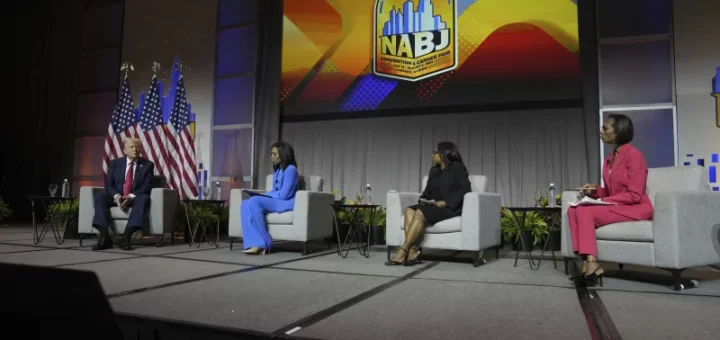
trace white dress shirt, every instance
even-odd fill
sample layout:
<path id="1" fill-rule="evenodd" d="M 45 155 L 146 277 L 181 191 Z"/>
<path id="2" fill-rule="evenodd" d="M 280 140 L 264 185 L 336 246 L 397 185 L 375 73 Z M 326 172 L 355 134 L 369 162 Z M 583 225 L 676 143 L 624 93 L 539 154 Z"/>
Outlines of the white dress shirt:
<path id="1" fill-rule="evenodd" d="M 128 157 L 127 159 L 126 167 L 125 171 L 125 175 L 124 179 L 126 179 L 131 164 L 134 164 L 133 169 L 136 170 L 137 162 L 138 161 L 131 161 Z M 132 199 L 136 198 L 135 197 L 135 195 L 131 193 L 128 196 Z M 118 196 L 122 196 L 122 194 L 116 194 L 114 198 L 117 199 Z M 133 182 L 135 181 L 134 177 L 134 173 L 133 176 Z M 124 181 L 123 184 L 124 186 Z"/>

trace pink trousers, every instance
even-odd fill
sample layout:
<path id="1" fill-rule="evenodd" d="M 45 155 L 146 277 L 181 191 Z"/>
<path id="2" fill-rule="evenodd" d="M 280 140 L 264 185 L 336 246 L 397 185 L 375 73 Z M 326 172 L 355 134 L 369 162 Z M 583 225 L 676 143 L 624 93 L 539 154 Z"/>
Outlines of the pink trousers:
<path id="1" fill-rule="evenodd" d="M 611 211 L 609 206 L 580 206 L 576 207 L 570 207 L 567 212 L 572 241 L 573 251 L 581 255 L 591 255 L 597 257 L 596 228 L 615 223 L 629 221 L 633 221 L 633 219 L 616 213 Z"/>

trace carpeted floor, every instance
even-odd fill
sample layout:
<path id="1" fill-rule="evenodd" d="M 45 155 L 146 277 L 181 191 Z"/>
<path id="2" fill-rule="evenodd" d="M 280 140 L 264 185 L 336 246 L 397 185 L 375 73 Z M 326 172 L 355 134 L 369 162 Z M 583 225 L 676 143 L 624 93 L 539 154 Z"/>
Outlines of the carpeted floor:
<path id="1" fill-rule="evenodd" d="M 357 277 L 338 274 L 307 272 L 291 272 L 275 269 L 264 269 L 235 274 L 116 298 L 111 300 L 114 309 L 119 312 L 141 313 L 152 316 L 187 320 L 193 322 L 229 327 L 235 327 L 266 332 L 271 332 L 306 316 L 339 303 L 346 299 L 389 281 L 389 278 L 367 277 Z"/>
<path id="2" fill-rule="evenodd" d="M 675 294 L 642 293 L 630 292 L 600 291 L 599 295 L 603 301 L 614 323 L 624 340 L 669 339 L 683 339 L 704 340 L 717 339 L 720 335 L 720 299 L 695 296 L 683 296 Z"/>
<path id="3" fill-rule="evenodd" d="M 319 242 L 309 255 L 301 256 L 299 244 L 282 244 L 267 256 L 244 256 L 240 243 L 231 251 L 226 239 L 217 248 L 206 243 L 191 247 L 179 241 L 172 245 L 167 239 L 164 247 L 155 247 L 155 239 L 139 240 L 134 251 L 115 249 L 97 252 L 90 249 L 95 240 L 87 240 L 81 248 L 77 240 L 67 240 L 59 246 L 50 233 L 41 244 L 34 245 L 30 228 L 0 228 L 0 262 L 48 266 L 91 271 L 96 273 L 116 313 L 225 329 L 250 331 L 259 336 L 281 336 L 327 339 L 462 339 L 474 337 L 512 339 L 590 339 L 597 338 L 650 339 L 711 339 L 720 333 L 720 270 L 709 267 L 687 269 L 683 276 L 687 281 L 696 280 L 700 286 L 677 292 L 670 289 L 670 275 L 659 269 L 631 266 L 620 269 L 614 263 L 602 263 L 607 272 L 603 287 L 577 289 L 566 277 L 561 257 L 555 266 L 547 253 L 538 271 L 531 270 L 523 255 L 514 267 L 514 253 L 503 249 L 496 261 L 494 251 L 485 252 L 487 263 L 475 269 L 468 261 L 472 254 L 425 249 L 426 259 L 421 265 L 387 267 L 384 247 L 374 247 L 367 259 L 353 249 L 345 259 Z"/>
<path id="4" fill-rule="evenodd" d="M 244 266 L 198 262 L 184 260 L 153 257 L 136 257 L 107 262 L 101 262 L 64 266 L 64 268 L 94 271 L 99 277 L 106 294 L 114 294 L 186 280 L 201 277 L 223 273 L 235 272 L 248 267 Z"/>
<path id="5" fill-rule="evenodd" d="M 416 279 L 406 281 L 298 332 L 297 335 L 329 339 L 467 339 L 472 338 L 495 339 L 591 339 L 574 289 L 564 288 L 486 284 L 475 282 L 452 282 Z"/>

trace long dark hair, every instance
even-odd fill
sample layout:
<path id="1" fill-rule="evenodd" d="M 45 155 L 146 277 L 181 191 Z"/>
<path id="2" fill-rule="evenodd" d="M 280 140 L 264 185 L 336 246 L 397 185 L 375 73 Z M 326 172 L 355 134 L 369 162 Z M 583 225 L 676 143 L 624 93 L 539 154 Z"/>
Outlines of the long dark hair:
<path id="1" fill-rule="evenodd" d="M 457 162 L 464 164 L 461 156 L 456 145 L 452 142 L 448 141 L 444 141 L 437 144 L 437 150 L 439 155 L 444 162 L 446 167 L 449 167 L 452 163 Z"/>
<path id="2" fill-rule="evenodd" d="M 294 151 L 292 147 L 288 142 L 281 141 L 274 143 L 271 147 L 271 150 L 273 146 L 277 149 L 280 159 L 280 163 L 276 165 L 273 165 L 274 170 L 280 168 L 284 170 L 290 165 L 297 167 L 297 163 L 295 157 Z"/>

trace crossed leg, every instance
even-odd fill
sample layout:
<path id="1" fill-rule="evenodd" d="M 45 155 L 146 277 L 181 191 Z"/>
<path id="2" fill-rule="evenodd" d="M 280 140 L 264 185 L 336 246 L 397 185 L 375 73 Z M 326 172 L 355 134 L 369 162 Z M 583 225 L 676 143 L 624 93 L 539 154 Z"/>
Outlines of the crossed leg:
<path id="1" fill-rule="evenodd" d="M 403 228 L 406 240 L 410 229 L 411 223 L 412 223 L 416 210 L 411 208 L 406 208 L 404 216 L 404 228 Z M 417 258 L 420 252 L 418 247 L 416 243 L 409 248 L 405 248 L 409 250 L 408 260 L 413 260 Z"/>
<path id="2" fill-rule="evenodd" d="M 407 208 L 405 219 L 405 242 L 392 259 L 393 262 L 404 262 L 408 256 L 408 252 L 412 252 L 409 248 L 415 245 L 417 241 L 424 231 L 425 219 L 423 213 L 419 210 L 415 210 L 411 219 L 407 215 L 408 210 Z M 414 256 L 418 256 L 416 252 Z"/>

